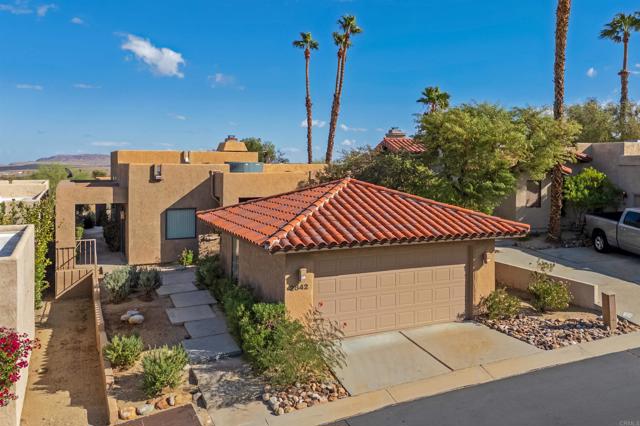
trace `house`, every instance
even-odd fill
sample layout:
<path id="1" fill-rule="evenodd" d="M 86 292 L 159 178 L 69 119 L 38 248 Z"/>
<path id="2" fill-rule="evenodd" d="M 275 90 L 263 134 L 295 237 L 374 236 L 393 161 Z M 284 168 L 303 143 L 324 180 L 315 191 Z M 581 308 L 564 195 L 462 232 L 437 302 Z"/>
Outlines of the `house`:
<path id="1" fill-rule="evenodd" d="M 413 138 L 407 137 L 405 133 L 396 127 L 392 127 L 385 135 L 381 142 L 374 149 L 381 152 L 409 152 L 418 154 L 424 152 L 424 146 L 417 142 L 415 142 Z"/>
<path id="2" fill-rule="evenodd" d="M 312 308 L 317 308 L 324 317 L 337 322 L 347 336 L 358 335 L 463 319 L 471 316 L 474 304 L 495 289 L 494 260 L 494 240 L 498 238 L 519 237 L 528 234 L 529 226 L 349 178 L 339 180 L 260 199 L 198 213 L 199 219 L 221 233 L 221 260 L 226 271 L 242 285 L 250 286 L 262 300 L 283 302 L 294 317 L 302 317 Z"/>
<path id="3" fill-rule="evenodd" d="M 112 216 L 118 223 L 122 255 L 128 264 L 141 265 L 174 262 L 184 248 L 196 251 L 198 247 L 196 211 L 219 207 L 295 189 L 315 176 L 325 166 L 321 164 L 264 164 L 258 162 L 258 152 L 248 152 L 245 144 L 230 136 L 213 151 L 142 151 L 124 150 L 111 152 L 111 176 L 109 180 L 65 181 L 58 184 L 56 192 L 56 270 L 77 270 L 74 260 L 77 256 L 75 233 L 75 213 L 77 205 L 111 205 Z M 56 272 L 56 294 L 66 291 L 73 286 L 70 272 Z"/>
<path id="4" fill-rule="evenodd" d="M 26 333 L 30 339 L 35 339 L 34 288 L 35 273 L 34 268 L 34 225 L 7 225 L 0 227 L 0 295 L 0 326 L 14 329 L 20 333 Z M 10 402 L 8 406 L 0 408 L 0 425 L 19 426 L 27 385 L 28 369 L 21 369 L 21 377 L 15 385 L 14 391 L 18 398 Z"/>
<path id="5" fill-rule="evenodd" d="M 46 180 L 0 180 L 0 203 L 15 203 L 22 202 L 28 204 L 32 204 L 37 202 L 47 195 L 49 190 L 49 182 Z"/>

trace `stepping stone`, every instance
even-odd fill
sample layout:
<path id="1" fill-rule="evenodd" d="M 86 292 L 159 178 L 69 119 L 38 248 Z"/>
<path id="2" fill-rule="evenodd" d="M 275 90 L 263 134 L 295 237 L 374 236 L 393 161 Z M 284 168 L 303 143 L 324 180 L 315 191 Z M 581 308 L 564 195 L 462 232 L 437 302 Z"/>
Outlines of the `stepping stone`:
<path id="1" fill-rule="evenodd" d="M 242 354 L 241 350 L 233 338 L 229 333 L 224 333 L 213 336 L 209 336 L 191 339 L 186 339 L 181 342 L 189 355 L 191 362 L 196 364 L 211 361 L 215 361 L 221 358 L 236 356 Z"/>
<path id="2" fill-rule="evenodd" d="M 195 276 L 193 268 L 192 270 L 185 270 L 162 272 L 162 276 L 163 282 L 168 284 L 181 283 L 193 283 L 195 280 Z"/>
<path id="3" fill-rule="evenodd" d="M 214 318 L 215 316 L 209 305 L 201 305 L 200 306 L 196 306 L 177 308 L 168 308 L 166 311 L 170 321 L 174 325 L 181 325 L 186 322 L 200 320 L 210 318 Z"/>
<path id="4" fill-rule="evenodd" d="M 197 338 L 215 335 L 227 332 L 228 330 L 226 320 L 223 316 L 216 315 L 216 318 L 185 322 L 184 326 L 191 338 Z"/>
<path id="5" fill-rule="evenodd" d="M 217 303 L 217 301 L 213 298 L 208 290 L 199 290 L 199 291 L 179 293 L 172 294 L 170 297 L 173 304 L 176 308 L 183 307 L 202 305 L 208 305 Z"/>
<path id="6" fill-rule="evenodd" d="M 160 296 L 164 296 L 176 293 L 192 292 L 198 290 L 193 283 L 188 283 L 164 284 L 155 291 Z"/>

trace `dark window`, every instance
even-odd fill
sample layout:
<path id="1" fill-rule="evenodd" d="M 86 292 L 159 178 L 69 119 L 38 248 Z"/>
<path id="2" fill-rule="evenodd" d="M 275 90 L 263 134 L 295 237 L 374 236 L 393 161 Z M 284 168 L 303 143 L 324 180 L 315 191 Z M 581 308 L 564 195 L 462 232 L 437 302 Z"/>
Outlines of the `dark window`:
<path id="1" fill-rule="evenodd" d="M 541 200 L 542 198 L 541 194 L 542 182 L 538 180 L 527 180 L 526 187 L 527 191 L 526 196 L 526 207 L 539 208 L 541 207 Z"/>
<path id="2" fill-rule="evenodd" d="M 190 239 L 196 237 L 196 209 L 192 208 L 185 208 L 181 209 L 168 209 L 166 212 L 166 240 L 177 239 Z"/>
<path id="3" fill-rule="evenodd" d="M 636 212 L 628 212 L 625 216 L 623 222 L 626 225 L 636 228 L 640 228 L 640 213 Z"/>
<path id="4" fill-rule="evenodd" d="M 239 241 L 237 238 L 231 237 L 231 251 L 232 249 L 231 258 L 231 268 L 232 278 L 237 279 L 238 277 L 238 269 L 239 247 Z"/>

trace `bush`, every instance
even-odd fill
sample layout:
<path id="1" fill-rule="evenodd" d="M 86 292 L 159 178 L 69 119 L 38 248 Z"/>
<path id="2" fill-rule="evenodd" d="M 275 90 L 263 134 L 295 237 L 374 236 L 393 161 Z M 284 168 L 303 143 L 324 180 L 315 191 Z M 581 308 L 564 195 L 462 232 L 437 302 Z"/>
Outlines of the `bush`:
<path id="1" fill-rule="evenodd" d="M 83 238 L 85 229 L 84 228 L 83 226 L 76 226 L 75 229 L 75 234 L 76 240 L 80 240 Z"/>
<path id="2" fill-rule="evenodd" d="M 197 267 L 195 273 L 196 281 L 201 287 L 210 288 L 213 286 L 213 282 L 218 279 L 224 277 L 224 272 L 218 255 L 213 255 L 200 258 L 197 261 Z"/>
<path id="3" fill-rule="evenodd" d="M 29 356 L 33 349 L 38 346 L 37 340 L 31 340 L 26 333 L 19 333 L 12 329 L 0 327 L 0 408 L 9 404 L 11 400 L 18 399 L 14 391 L 14 385 L 20 378 L 20 370 L 27 368 Z"/>
<path id="4" fill-rule="evenodd" d="M 161 394 L 165 387 L 175 388 L 180 382 L 182 371 L 187 364 L 188 360 L 188 355 L 182 346 L 178 345 L 171 347 L 165 346 L 152 350 L 142 359 L 143 373 L 143 390 L 150 398 Z"/>
<path id="5" fill-rule="evenodd" d="M 591 167 L 587 167 L 576 175 L 570 175 L 565 178 L 564 189 L 564 197 L 573 211 L 576 219 L 577 225 L 581 227 L 584 223 L 585 213 L 593 211 L 602 210 L 608 208 L 616 208 L 622 200 L 623 192 L 612 183 L 605 174 Z"/>
<path id="6" fill-rule="evenodd" d="M 308 315 L 305 322 L 307 327 L 300 321 L 288 318 L 284 304 L 278 303 L 255 303 L 249 310 L 244 311 L 239 323 L 243 350 L 255 368 L 265 376 L 271 384 L 278 386 L 290 385 L 296 382 L 305 382 L 325 379 L 328 375 L 328 367 L 337 365 L 343 362 L 344 356 L 337 346 L 338 339 L 337 328 L 325 327 L 317 312 Z"/>
<path id="7" fill-rule="evenodd" d="M 83 218 L 83 227 L 86 229 L 90 229 L 94 227 L 96 222 L 96 217 L 94 213 L 92 212 L 88 212 Z"/>
<path id="8" fill-rule="evenodd" d="M 99 226 L 104 226 L 108 221 L 108 217 L 107 212 L 105 208 L 101 208 L 103 209 L 100 209 L 96 217 L 96 225 Z"/>
<path id="9" fill-rule="evenodd" d="M 254 302 L 253 296 L 248 288 L 240 286 L 228 280 L 219 280 L 219 282 L 228 284 L 225 287 L 222 297 L 222 304 L 225 312 L 230 333 L 241 339 L 240 326 L 240 320 L 251 308 Z"/>
<path id="10" fill-rule="evenodd" d="M 138 288 L 140 283 L 141 269 L 137 266 L 133 265 L 125 267 L 127 270 L 127 277 L 129 284 L 130 291 L 131 290 Z"/>
<path id="11" fill-rule="evenodd" d="M 127 336 L 115 335 L 109 344 L 104 347 L 103 352 L 106 359 L 114 366 L 124 368 L 132 367 L 138 359 L 143 349 L 143 342 L 141 338 L 136 335 Z"/>
<path id="12" fill-rule="evenodd" d="M 116 252 L 120 250 L 121 246 L 120 231 L 120 225 L 115 219 L 111 218 L 104 223 L 103 228 L 103 234 L 105 241 L 112 252 Z"/>
<path id="13" fill-rule="evenodd" d="M 129 278 L 130 274 L 129 268 L 119 268 L 105 275 L 103 279 L 103 284 L 107 292 L 108 298 L 111 303 L 119 303 L 125 300 L 131 291 Z"/>
<path id="14" fill-rule="evenodd" d="M 160 273 L 158 269 L 154 268 L 146 269 L 140 271 L 139 276 L 139 288 L 143 291 L 146 296 L 150 295 L 155 289 L 159 288 L 162 284 L 162 278 Z"/>
<path id="15" fill-rule="evenodd" d="M 551 310 L 559 310 L 567 308 L 572 298 L 571 294 L 567 286 L 563 283 L 557 281 L 549 277 L 548 273 L 552 271 L 555 265 L 541 260 L 537 262 L 540 271 L 533 272 L 531 284 L 529 285 L 528 290 L 532 297 L 531 303 L 533 307 L 541 312 L 545 312 Z"/>
<path id="16" fill-rule="evenodd" d="M 178 259 L 179 264 L 186 267 L 187 266 L 191 266 L 193 263 L 194 259 L 194 255 L 193 251 L 185 248 L 181 253 Z"/>
<path id="17" fill-rule="evenodd" d="M 520 312 L 520 300 L 519 298 L 509 294 L 504 288 L 498 288 L 490 294 L 482 299 L 480 303 L 480 306 L 483 312 L 491 319 L 502 319 L 515 317 Z"/>

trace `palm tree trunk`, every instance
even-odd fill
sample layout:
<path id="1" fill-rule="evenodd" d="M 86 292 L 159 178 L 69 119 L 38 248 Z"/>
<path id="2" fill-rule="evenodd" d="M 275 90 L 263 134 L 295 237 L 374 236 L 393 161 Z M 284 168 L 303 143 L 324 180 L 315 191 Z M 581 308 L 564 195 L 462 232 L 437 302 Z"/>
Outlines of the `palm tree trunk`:
<path id="1" fill-rule="evenodd" d="M 625 33 L 623 40 L 624 45 L 623 64 L 622 70 L 619 73 L 621 80 L 620 114 L 619 121 L 620 119 L 620 124 L 621 140 L 626 140 L 628 135 L 627 129 L 628 91 L 628 79 L 629 73 L 627 69 L 628 61 L 628 48 L 629 36 Z"/>
<path id="2" fill-rule="evenodd" d="M 339 94 L 341 89 L 340 82 L 341 70 L 343 66 L 343 62 L 342 58 L 344 53 L 341 46 L 338 51 L 338 61 L 332 107 L 331 112 L 329 132 L 325 160 L 327 164 L 331 163 L 333 154 L 334 143 L 335 137 L 335 133 L 339 111 Z"/>
<path id="3" fill-rule="evenodd" d="M 305 66 L 306 88 L 306 99 L 307 123 L 307 145 L 308 163 L 311 164 L 313 160 L 312 159 L 312 123 L 313 125 L 312 116 L 312 105 L 310 93 L 309 65 L 310 61 L 310 50 L 307 48 L 305 51 Z"/>
<path id="4" fill-rule="evenodd" d="M 554 79 L 554 119 L 559 120 L 563 119 L 564 107 L 564 89 L 565 57 L 568 28 L 571 4 L 571 0 L 558 0 L 556 15 L 555 46 Z M 548 239 L 556 242 L 561 240 L 561 216 L 563 197 L 563 177 L 561 164 L 556 164 L 553 169 L 552 174 L 552 180 L 550 190 L 550 213 L 548 229 Z"/>

